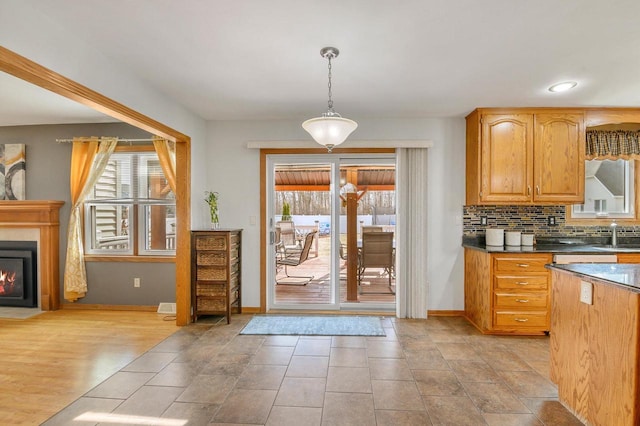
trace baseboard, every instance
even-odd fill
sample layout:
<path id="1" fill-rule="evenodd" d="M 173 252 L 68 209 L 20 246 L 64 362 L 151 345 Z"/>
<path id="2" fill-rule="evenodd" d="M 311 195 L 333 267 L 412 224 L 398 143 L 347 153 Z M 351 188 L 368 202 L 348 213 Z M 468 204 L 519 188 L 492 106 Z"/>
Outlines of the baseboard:
<path id="1" fill-rule="evenodd" d="M 465 315 L 465 311 L 463 310 L 428 310 L 428 316 L 443 317 L 464 317 Z"/>
<path id="2" fill-rule="evenodd" d="M 94 304 L 65 303 L 60 305 L 60 309 L 71 310 L 102 310 L 125 311 L 157 312 L 157 306 L 135 305 L 116 305 Z"/>
<path id="3" fill-rule="evenodd" d="M 261 311 L 259 307 L 247 307 L 243 306 L 242 309 L 242 313 L 245 314 L 256 314 L 261 313 Z"/>

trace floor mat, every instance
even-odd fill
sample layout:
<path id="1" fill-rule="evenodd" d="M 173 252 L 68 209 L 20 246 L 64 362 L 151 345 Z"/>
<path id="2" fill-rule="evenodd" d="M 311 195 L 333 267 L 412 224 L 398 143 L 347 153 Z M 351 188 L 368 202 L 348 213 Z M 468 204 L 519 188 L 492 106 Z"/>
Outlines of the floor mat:
<path id="1" fill-rule="evenodd" d="M 243 329 L 240 334 L 268 335 L 335 335 L 358 336 L 386 336 L 379 317 L 373 316 L 310 316 L 276 315 L 259 315 L 253 317 Z"/>

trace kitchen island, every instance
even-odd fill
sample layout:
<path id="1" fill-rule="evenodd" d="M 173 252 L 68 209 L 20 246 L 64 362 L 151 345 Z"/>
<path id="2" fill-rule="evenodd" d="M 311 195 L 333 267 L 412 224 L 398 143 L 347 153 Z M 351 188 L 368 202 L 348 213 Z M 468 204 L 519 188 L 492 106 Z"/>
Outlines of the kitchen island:
<path id="1" fill-rule="evenodd" d="M 551 380 L 557 384 L 560 401 L 584 422 L 590 425 L 640 425 L 640 391 L 639 387 L 640 361 L 640 265 L 613 264 L 592 264 L 546 265 L 551 271 L 551 337 L 550 341 L 551 357 Z"/>

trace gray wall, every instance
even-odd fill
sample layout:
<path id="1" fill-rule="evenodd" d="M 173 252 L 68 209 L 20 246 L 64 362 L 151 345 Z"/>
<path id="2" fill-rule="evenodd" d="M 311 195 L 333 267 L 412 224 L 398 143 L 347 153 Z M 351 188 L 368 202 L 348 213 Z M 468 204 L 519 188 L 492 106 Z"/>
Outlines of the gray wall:
<path id="1" fill-rule="evenodd" d="M 60 278 L 61 288 L 60 297 L 63 301 L 63 291 L 62 287 L 66 254 L 66 242 L 67 228 L 70 211 L 70 193 L 69 189 L 70 171 L 71 143 L 57 143 L 55 139 L 67 139 L 80 136 L 113 136 L 123 138 L 148 138 L 151 134 L 123 123 L 48 125 L 0 127 L 0 144 L 22 143 L 26 145 L 26 198 L 30 200 L 60 200 L 65 202 L 60 212 Z M 87 296 L 75 303 L 84 304 L 131 305 L 156 305 L 161 302 L 175 302 L 175 263 L 167 263 L 91 262 L 87 262 L 88 291 Z M 141 277 L 141 285 L 138 289 L 133 287 L 133 277 Z"/>

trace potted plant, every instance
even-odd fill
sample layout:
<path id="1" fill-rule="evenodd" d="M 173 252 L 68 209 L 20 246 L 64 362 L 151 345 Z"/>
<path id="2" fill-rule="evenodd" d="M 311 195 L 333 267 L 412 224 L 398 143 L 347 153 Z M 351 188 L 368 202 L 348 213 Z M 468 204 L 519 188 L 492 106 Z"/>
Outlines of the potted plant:
<path id="1" fill-rule="evenodd" d="M 282 215 L 281 220 L 284 221 L 291 221 L 292 219 L 290 212 L 290 206 L 288 202 L 284 201 L 282 207 Z"/>
<path id="2" fill-rule="evenodd" d="M 219 196 L 218 192 L 205 191 L 205 199 L 204 199 L 207 203 L 209 207 L 211 226 L 212 229 L 216 229 L 219 227 L 218 204 L 218 196 Z"/>

